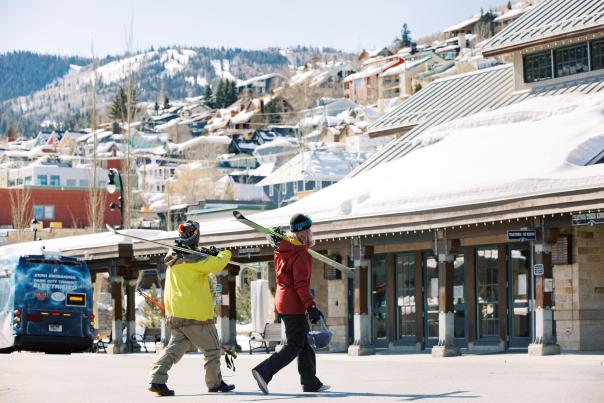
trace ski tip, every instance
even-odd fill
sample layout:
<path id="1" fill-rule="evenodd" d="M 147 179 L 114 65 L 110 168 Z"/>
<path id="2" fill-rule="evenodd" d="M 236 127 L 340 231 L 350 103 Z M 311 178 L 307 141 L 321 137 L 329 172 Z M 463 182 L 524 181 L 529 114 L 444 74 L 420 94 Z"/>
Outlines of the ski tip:
<path id="1" fill-rule="evenodd" d="M 243 218 L 243 214 L 241 212 L 237 211 L 233 211 L 233 214 L 236 219 L 238 219 Z"/>

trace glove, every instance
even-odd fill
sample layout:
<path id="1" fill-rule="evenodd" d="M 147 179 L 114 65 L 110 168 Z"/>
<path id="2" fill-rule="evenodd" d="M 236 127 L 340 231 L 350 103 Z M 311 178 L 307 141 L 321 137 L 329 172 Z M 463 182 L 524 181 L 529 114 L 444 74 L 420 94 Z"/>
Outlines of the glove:
<path id="1" fill-rule="evenodd" d="M 219 250 L 214 246 L 210 246 L 207 250 L 209 254 L 213 256 L 217 256 L 219 252 Z"/>
<path id="2" fill-rule="evenodd" d="M 279 244 L 282 239 L 282 238 L 279 237 L 275 235 L 268 234 L 266 235 L 267 239 L 272 246 L 276 248 Z M 277 227 L 270 228 L 275 232 L 279 234 L 284 235 L 284 233 L 281 229 L 281 228 L 277 226 Z"/>
<path id="3" fill-rule="evenodd" d="M 173 251 L 169 252 L 171 253 L 166 254 L 164 261 L 166 265 L 171 267 L 172 266 L 177 263 L 177 262 L 182 256 Z"/>
<path id="4" fill-rule="evenodd" d="M 309 319 L 312 324 L 316 324 L 320 319 L 320 318 L 324 317 L 321 311 L 317 309 L 316 305 L 311 305 L 307 310 L 307 314 Z"/>

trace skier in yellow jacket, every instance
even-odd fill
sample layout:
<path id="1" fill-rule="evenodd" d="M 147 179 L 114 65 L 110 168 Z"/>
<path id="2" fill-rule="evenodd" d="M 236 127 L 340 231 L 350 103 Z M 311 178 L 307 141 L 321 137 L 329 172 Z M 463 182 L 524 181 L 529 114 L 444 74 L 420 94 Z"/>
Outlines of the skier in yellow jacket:
<path id="1" fill-rule="evenodd" d="M 220 357 L 221 351 L 214 318 L 214 306 L 210 292 L 208 274 L 222 271 L 231 259 L 231 252 L 226 250 L 206 256 L 196 254 L 180 255 L 171 252 L 166 255 L 165 261 L 168 266 L 164 293 L 165 311 L 167 324 L 171 331 L 170 342 L 153 365 L 149 390 L 160 396 L 171 396 L 175 393 L 166 386 L 169 370 L 193 345 L 204 353 L 205 361 L 205 381 L 209 392 L 227 392 L 233 390 L 236 386 L 227 384 L 222 379 L 220 367 Z M 187 220 L 187 223 L 179 225 L 179 245 L 193 249 L 197 248 L 199 240 L 199 223 Z"/>

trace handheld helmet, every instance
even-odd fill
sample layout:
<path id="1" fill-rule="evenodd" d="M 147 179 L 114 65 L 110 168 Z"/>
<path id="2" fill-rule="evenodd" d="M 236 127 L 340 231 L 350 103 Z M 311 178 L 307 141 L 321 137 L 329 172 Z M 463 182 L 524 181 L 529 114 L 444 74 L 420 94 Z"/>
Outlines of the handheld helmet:
<path id="1" fill-rule="evenodd" d="M 179 238 L 175 241 L 178 245 L 183 247 L 194 248 L 198 245 L 200 238 L 199 227 L 199 223 L 191 220 L 189 220 L 184 223 L 179 224 L 178 228 Z"/>
<path id="2" fill-rule="evenodd" d="M 333 333 L 329 329 L 322 318 L 320 319 L 321 329 L 319 330 L 310 330 L 307 336 L 308 342 L 312 347 L 316 349 L 320 349 L 328 347 L 331 341 Z"/>

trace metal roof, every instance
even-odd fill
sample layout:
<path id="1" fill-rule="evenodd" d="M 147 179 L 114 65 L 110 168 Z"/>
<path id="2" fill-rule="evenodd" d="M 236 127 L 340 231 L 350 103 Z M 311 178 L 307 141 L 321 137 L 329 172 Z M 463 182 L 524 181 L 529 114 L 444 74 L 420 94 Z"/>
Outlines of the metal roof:
<path id="1" fill-rule="evenodd" d="M 509 64 L 437 80 L 410 98 L 395 109 L 367 127 L 370 134 L 376 134 L 395 131 L 399 133 L 409 132 L 395 140 L 372 156 L 368 161 L 352 172 L 349 176 L 353 176 L 383 163 L 400 158 L 415 147 L 412 140 L 426 129 L 451 120 L 467 116 L 489 108 L 493 109 L 502 105 L 512 93 L 514 88 L 513 79 L 513 68 Z"/>
<path id="2" fill-rule="evenodd" d="M 507 52 L 514 48 L 524 48 L 548 40 L 553 40 L 561 36 L 578 35 L 592 31 L 604 29 L 604 0 L 543 0 L 487 42 L 483 48 L 483 55 L 488 56 Z"/>
<path id="3" fill-rule="evenodd" d="M 467 74 L 459 75 L 436 81 L 406 101 L 397 108 L 369 126 L 368 131 L 375 134 L 381 131 L 405 133 L 374 154 L 363 164 L 351 172 L 349 178 L 382 164 L 402 157 L 420 146 L 414 139 L 424 131 L 434 126 L 486 110 L 491 110 L 516 103 L 532 97 L 550 96 L 571 93 L 580 93 L 587 94 L 604 91 L 604 76 L 598 76 L 529 89 L 524 91 L 514 92 L 513 70 L 511 65 L 504 65 Z"/>

